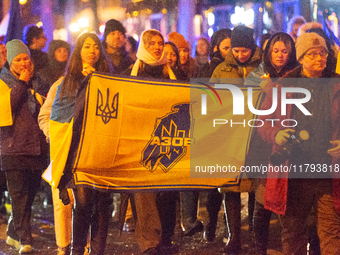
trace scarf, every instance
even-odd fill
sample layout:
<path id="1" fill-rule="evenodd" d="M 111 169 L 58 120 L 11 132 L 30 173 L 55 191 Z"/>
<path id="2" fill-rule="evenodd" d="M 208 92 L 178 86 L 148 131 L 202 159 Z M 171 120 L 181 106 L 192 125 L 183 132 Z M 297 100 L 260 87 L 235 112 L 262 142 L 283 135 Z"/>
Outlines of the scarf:
<path id="1" fill-rule="evenodd" d="M 137 53 L 137 59 L 133 67 L 130 75 L 133 76 L 137 76 L 139 68 L 141 61 L 142 61 L 147 64 L 153 66 L 157 66 L 166 64 L 167 62 L 166 56 L 164 50 L 163 51 L 161 56 L 159 60 L 153 57 L 146 49 L 143 40 L 144 33 L 150 30 L 147 30 L 142 33 L 140 42 Z M 168 67 L 169 75 L 170 79 L 175 80 L 176 80 L 176 78 L 173 72 L 169 66 L 166 67 Z M 155 30 L 153 30 L 157 32 L 159 31 Z"/>

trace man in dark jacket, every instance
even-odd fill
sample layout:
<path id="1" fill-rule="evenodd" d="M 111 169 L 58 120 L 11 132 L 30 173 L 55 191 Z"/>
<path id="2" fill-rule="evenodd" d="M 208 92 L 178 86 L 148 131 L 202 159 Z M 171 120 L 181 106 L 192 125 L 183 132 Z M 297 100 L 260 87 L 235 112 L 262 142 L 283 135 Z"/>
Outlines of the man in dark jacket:
<path id="1" fill-rule="evenodd" d="M 48 64 L 48 57 L 47 53 L 43 52 L 42 51 L 46 44 L 47 39 L 45 36 L 43 28 L 40 27 L 40 28 L 34 25 L 28 25 L 24 28 L 23 35 L 23 40 L 24 42 L 28 47 L 30 51 L 31 58 L 34 65 L 34 74 L 35 74 L 41 69 L 47 66 Z"/>
<path id="2" fill-rule="evenodd" d="M 103 40 L 103 47 L 106 54 L 114 69 L 113 74 L 121 74 L 134 64 L 134 62 L 129 55 L 125 49 L 123 44 L 124 44 L 125 33 L 126 31 L 122 24 L 118 20 L 112 19 L 106 22 Z"/>
<path id="3" fill-rule="evenodd" d="M 110 63 L 113 70 L 112 74 L 124 74 L 134 65 L 134 61 L 129 55 L 124 46 L 124 40 L 126 31 L 123 25 L 118 21 L 114 19 L 111 19 L 106 22 L 105 27 L 102 44 L 103 46 L 103 50 L 107 57 Z M 121 219 L 126 213 L 126 208 L 122 205 L 127 204 L 128 200 L 133 204 L 132 208 L 136 207 L 134 205 L 133 198 L 130 194 L 126 193 L 122 193 L 120 197 L 120 201 L 116 203 L 118 199 L 114 199 L 115 202 L 114 207 L 115 213 L 121 214 Z M 134 229 L 134 220 L 131 218 L 127 218 L 124 224 L 124 228 L 130 230 Z M 114 197 L 117 197 L 117 194 L 114 194 Z"/>

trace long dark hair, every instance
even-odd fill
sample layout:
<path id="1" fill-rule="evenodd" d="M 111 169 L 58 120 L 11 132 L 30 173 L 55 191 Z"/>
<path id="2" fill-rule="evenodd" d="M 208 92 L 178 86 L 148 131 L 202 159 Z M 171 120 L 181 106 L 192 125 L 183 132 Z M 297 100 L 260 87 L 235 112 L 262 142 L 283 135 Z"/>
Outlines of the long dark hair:
<path id="1" fill-rule="evenodd" d="M 210 59 L 213 59 L 215 54 L 214 53 L 214 49 L 216 45 L 217 47 L 217 52 L 220 52 L 219 47 L 220 44 L 224 39 L 231 38 L 231 30 L 229 29 L 220 29 L 213 34 L 211 38 L 211 43 L 210 47 L 209 52 Z M 222 60 L 223 60 L 222 56 L 221 59 Z"/>
<path id="2" fill-rule="evenodd" d="M 177 47 L 173 42 L 169 41 L 170 42 L 166 42 L 165 45 L 170 45 L 171 47 L 175 53 L 177 60 L 176 58 L 175 66 L 176 70 L 178 68 L 180 68 L 180 62 L 179 58 L 180 58 L 178 49 Z"/>
<path id="3" fill-rule="evenodd" d="M 110 68 L 107 60 L 103 52 L 101 42 L 97 35 L 93 33 L 87 32 L 80 35 L 77 40 L 76 44 L 69 61 L 66 71 L 66 76 L 64 81 L 62 87 L 60 95 L 60 99 L 62 99 L 63 93 L 67 93 L 68 98 L 74 96 L 75 91 L 79 88 L 80 83 L 83 77 L 82 74 L 83 66 L 81 56 L 81 50 L 86 39 L 89 38 L 93 39 L 100 49 L 100 53 L 98 61 L 95 63 L 94 68 L 99 72 L 109 72 Z"/>
<path id="4" fill-rule="evenodd" d="M 265 48 L 264 55 L 263 59 L 264 59 L 265 66 L 271 78 L 278 78 L 283 76 L 286 72 L 291 70 L 298 66 L 299 64 L 296 59 L 296 51 L 294 42 L 290 35 L 286 33 L 282 32 L 278 32 L 270 37 L 267 44 Z M 272 63 L 272 56 L 271 56 L 273 49 L 274 44 L 279 41 L 282 41 L 285 45 L 289 53 L 288 56 L 288 60 L 284 67 L 279 71 L 281 72 L 277 72 L 276 68 Z"/>

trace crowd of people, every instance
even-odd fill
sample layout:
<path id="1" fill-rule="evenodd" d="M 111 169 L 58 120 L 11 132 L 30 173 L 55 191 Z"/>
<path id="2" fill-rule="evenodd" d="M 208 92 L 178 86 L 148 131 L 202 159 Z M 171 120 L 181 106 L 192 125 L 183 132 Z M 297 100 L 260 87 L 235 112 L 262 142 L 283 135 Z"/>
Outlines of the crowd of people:
<path id="1" fill-rule="evenodd" d="M 20 254 L 32 251 L 33 240 L 31 232 L 31 208 L 36 194 L 41 184 L 41 174 L 49 164 L 49 120 L 51 115 L 58 119 L 63 107 L 73 116 L 75 100 L 85 88 L 91 74 L 95 71 L 109 74 L 175 80 L 189 82 L 191 78 L 210 78 L 213 83 L 224 82 L 262 88 L 259 109 L 270 109 L 273 103 L 272 87 L 278 89 L 278 108 L 270 114 L 258 118 L 263 119 L 295 119 L 300 124 L 293 128 L 284 128 L 279 121 L 274 123 L 268 122 L 252 132 L 249 149 L 245 161 L 246 165 L 268 165 L 271 153 L 282 150 L 292 135 L 307 129 L 310 137 L 284 161 L 285 165 L 305 166 L 309 164 L 330 166 L 340 162 L 340 77 L 336 72 L 338 58 L 336 49 L 318 23 L 308 23 L 301 17 L 293 21 L 291 34 L 281 32 L 263 35 L 260 47 L 255 44 L 253 29 L 243 26 L 218 30 L 212 36 L 210 42 L 205 38 L 198 39 L 194 57 L 190 56 L 190 45 L 183 35 L 173 31 L 165 38 L 158 30 L 150 29 L 141 33 L 139 47 L 132 37 L 126 37 L 126 29 L 119 21 L 112 19 L 106 22 L 102 40 L 94 33 L 87 32 L 79 35 L 73 50 L 67 42 L 60 40 L 51 40 L 47 54 L 42 51 L 47 40 L 42 29 L 32 25 L 25 28 L 23 41 L 15 39 L 6 43 L 0 43 L 0 94 L 1 102 L 0 113 L 1 171 L 0 180 L 1 192 L 7 188 L 12 204 L 12 212 L 8 221 L 7 244 L 18 249 Z M 184 236 L 190 236 L 203 231 L 206 241 L 214 241 L 219 211 L 224 204 L 226 233 L 223 254 L 242 254 L 241 225 L 241 192 L 249 192 L 248 207 L 249 234 L 254 236 L 254 247 L 257 254 L 267 254 L 270 220 L 272 213 L 278 214 L 282 225 L 282 245 L 284 254 L 307 254 L 308 246 L 310 254 L 340 254 L 340 180 L 329 172 L 322 176 L 310 174 L 302 176 L 283 173 L 268 173 L 267 178 L 242 179 L 240 185 L 229 187 L 222 190 L 214 189 L 208 191 L 207 201 L 208 221 L 205 227 L 197 215 L 199 191 L 157 191 L 128 193 L 120 196 L 131 204 L 137 242 L 143 254 L 170 254 L 176 221 L 176 201 L 180 200 L 181 224 Z M 57 188 L 52 188 L 56 242 L 59 254 L 104 254 L 109 224 L 114 206 L 112 193 L 74 184 L 72 173 L 65 171 Z M 285 116 L 281 115 L 281 88 L 298 87 L 309 90 L 312 99 L 305 104 L 312 116 L 306 116 L 296 107 L 289 105 Z M 288 98 L 303 98 L 298 95 L 288 94 Z M 83 120 L 78 116 L 77 122 Z"/>

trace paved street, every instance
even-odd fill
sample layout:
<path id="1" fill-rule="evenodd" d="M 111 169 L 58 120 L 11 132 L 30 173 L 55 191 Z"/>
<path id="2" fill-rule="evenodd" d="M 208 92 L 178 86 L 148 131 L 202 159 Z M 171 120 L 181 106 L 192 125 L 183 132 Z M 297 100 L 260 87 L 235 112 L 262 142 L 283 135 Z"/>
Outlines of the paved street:
<path id="1" fill-rule="evenodd" d="M 35 240 L 34 247 L 34 254 L 41 255 L 57 254 L 57 248 L 54 237 L 53 216 L 53 211 L 52 207 L 43 208 L 43 194 L 39 194 L 36 198 L 33 210 L 32 232 Z M 191 237 L 181 237 L 181 231 L 178 220 L 175 235 L 173 238 L 174 254 L 197 255 L 222 254 L 221 250 L 224 246 L 223 239 L 223 235 L 225 226 L 223 222 L 223 210 L 221 210 L 219 216 L 218 227 L 216 233 L 217 236 L 215 241 L 208 243 L 203 240 L 202 233 L 198 233 Z M 119 237 L 119 232 L 116 227 L 117 223 L 111 222 L 109 232 L 105 254 L 109 255 L 114 254 L 141 254 L 136 242 L 134 232 L 123 232 Z M 268 249 L 268 254 L 273 255 L 277 255 L 281 254 L 280 230 L 280 226 L 276 217 L 273 217 L 271 223 L 270 241 Z M 253 254 L 248 244 L 247 218 L 247 193 L 242 194 L 242 217 L 243 225 L 242 230 L 243 254 Z M 5 243 L 6 237 L 6 224 L 0 220 L 0 254 L 18 254 L 18 251 L 12 248 Z M 199 216 L 207 224 L 207 213 L 204 204 L 205 196 L 203 192 L 200 199 L 200 209 Z"/>

